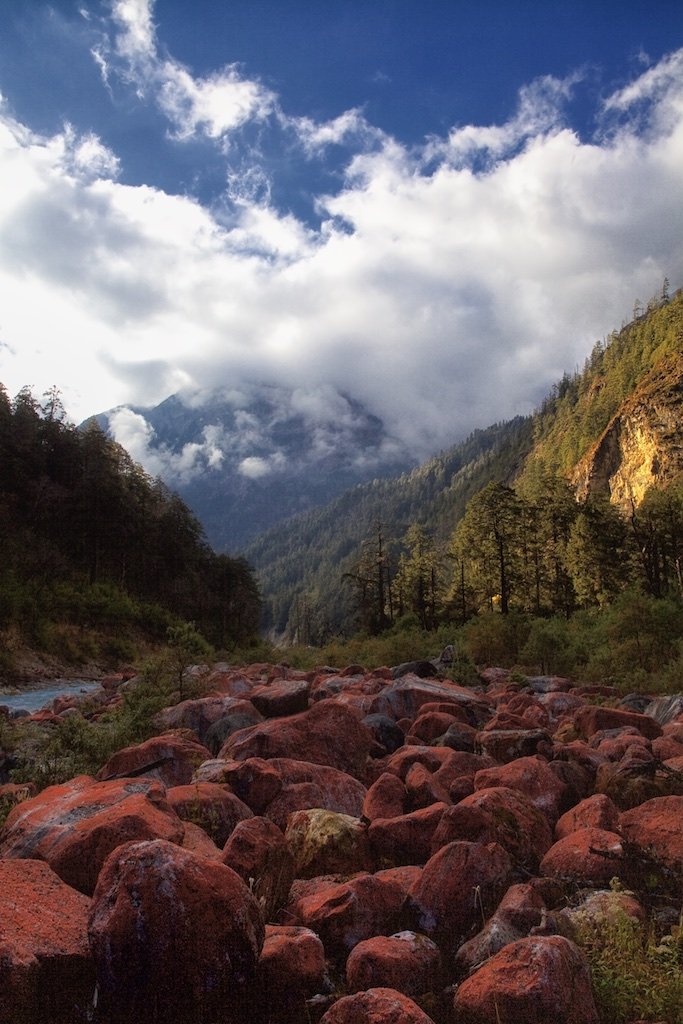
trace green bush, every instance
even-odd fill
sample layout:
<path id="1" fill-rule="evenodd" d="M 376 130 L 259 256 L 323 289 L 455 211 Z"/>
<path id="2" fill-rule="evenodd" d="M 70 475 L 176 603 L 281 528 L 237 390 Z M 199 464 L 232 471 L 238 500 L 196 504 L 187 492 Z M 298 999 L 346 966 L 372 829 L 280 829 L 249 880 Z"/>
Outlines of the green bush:
<path id="1" fill-rule="evenodd" d="M 670 1024 L 683 1024 L 683 940 L 680 927 L 673 929 L 672 933 L 657 941 L 654 932 L 622 913 L 616 919 L 597 922 L 587 921 L 578 926 L 577 940 L 587 957 L 591 968 L 593 989 L 601 1024 L 624 1024 L 635 1019 L 650 1021 L 666 1021 Z"/>

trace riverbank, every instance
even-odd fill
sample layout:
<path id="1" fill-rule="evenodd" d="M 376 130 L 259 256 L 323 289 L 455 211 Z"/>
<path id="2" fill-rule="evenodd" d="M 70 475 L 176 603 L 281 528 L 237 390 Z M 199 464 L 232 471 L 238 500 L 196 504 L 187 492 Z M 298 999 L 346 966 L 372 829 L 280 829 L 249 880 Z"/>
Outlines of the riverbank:
<path id="1" fill-rule="evenodd" d="M 0 704 L 3 696 L 17 695 L 26 692 L 43 689 L 57 680 L 96 682 L 112 672 L 112 665 L 106 666 L 93 661 L 75 664 L 69 663 L 54 656 L 26 648 L 12 649 L 12 671 L 0 671 Z"/>

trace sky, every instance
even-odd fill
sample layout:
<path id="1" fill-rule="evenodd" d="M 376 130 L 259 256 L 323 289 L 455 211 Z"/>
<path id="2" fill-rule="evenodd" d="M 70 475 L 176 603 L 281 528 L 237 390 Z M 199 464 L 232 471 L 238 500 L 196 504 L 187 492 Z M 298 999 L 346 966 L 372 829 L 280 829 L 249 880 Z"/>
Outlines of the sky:
<path id="1" fill-rule="evenodd" d="M 532 410 L 564 372 L 580 368 L 595 342 L 630 319 L 634 303 L 683 284 L 683 9 L 677 0 L 119 0 L 1 0 L 0 16 L 0 379 L 12 395 L 27 384 L 37 395 L 58 386 L 69 417 L 76 421 L 117 405 L 153 405 L 176 392 L 196 408 L 219 388 L 235 406 L 265 383 L 324 421 L 351 396 L 383 420 L 389 433 L 413 457 L 426 457 L 480 427 Z M 122 437 L 144 463 L 151 436 L 144 418 L 121 418 Z"/>

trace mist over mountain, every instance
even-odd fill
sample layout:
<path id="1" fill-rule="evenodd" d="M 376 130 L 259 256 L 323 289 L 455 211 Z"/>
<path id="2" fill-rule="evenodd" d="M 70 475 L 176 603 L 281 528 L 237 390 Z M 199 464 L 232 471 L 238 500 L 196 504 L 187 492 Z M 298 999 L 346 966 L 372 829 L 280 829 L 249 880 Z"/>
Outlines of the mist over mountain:
<path id="1" fill-rule="evenodd" d="M 152 476 L 159 476 L 178 493 L 200 519 L 212 546 L 219 551 L 239 551 L 264 530 L 296 514 L 324 504 L 354 485 L 377 477 L 396 475 L 415 464 L 398 439 L 388 434 L 381 420 L 353 398 L 325 385 L 314 389 L 255 386 L 176 393 L 155 407 L 121 406 L 100 415 L 98 421 Z"/>

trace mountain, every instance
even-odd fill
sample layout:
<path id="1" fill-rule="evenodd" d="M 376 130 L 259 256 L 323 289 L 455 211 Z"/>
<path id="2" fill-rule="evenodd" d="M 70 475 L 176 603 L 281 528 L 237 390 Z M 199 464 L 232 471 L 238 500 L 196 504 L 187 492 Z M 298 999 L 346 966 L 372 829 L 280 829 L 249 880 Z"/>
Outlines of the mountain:
<path id="1" fill-rule="evenodd" d="M 389 568 L 406 552 L 403 540 L 411 523 L 423 525 L 443 551 L 472 497 L 493 481 L 523 487 L 550 475 L 570 481 L 578 499 L 602 494 L 621 507 L 641 500 L 649 486 L 661 487 L 680 478 L 683 468 L 682 380 L 683 374 L 683 294 L 680 290 L 595 346 L 581 372 L 565 375 L 535 414 L 474 432 L 469 439 L 397 478 L 375 480 L 356 486 L 324 507 L 293 518 L 258 537 L 244 553 L 259 575 L 266 612 L 266 625 L 275 637 L 305 636 L 314 642 L 332 634 L 353 632 L 357 594 L 351 581 L 363 557 L 371 563 L 380 548 Z"/>
<path id="2" fill-rule="evenodd" d="M 571 480 L 578 498 L 583 499 L 590 494 L 604 494 L 625 513 L 640 504 L 649 488 L 664 488 L 683 474 L 683 439 L 681 435 L 681 411 L 683 407 L 683 357 L 673 355 L 660 361 L 619 409 L 590 451 L 579 462 L 572 473 Z"/>
<path id="3" fill-rule="evenodd" d="M 182 498 L 198 517 L 212 546 L 217 550 L 239 552 L 263 531 L 297 514 L 323 505 L 358 483 L 378 477 L 401 473 L 415 462 L 386 431 L 380 419 L 368 412 L 359 402 L 328 387 L 311 390 L 256 386 L 249 388 L 174 395 L 155 407 L 119 407 L 97 417 L 99 424 L 154 475 L 160 475 Z"/>

